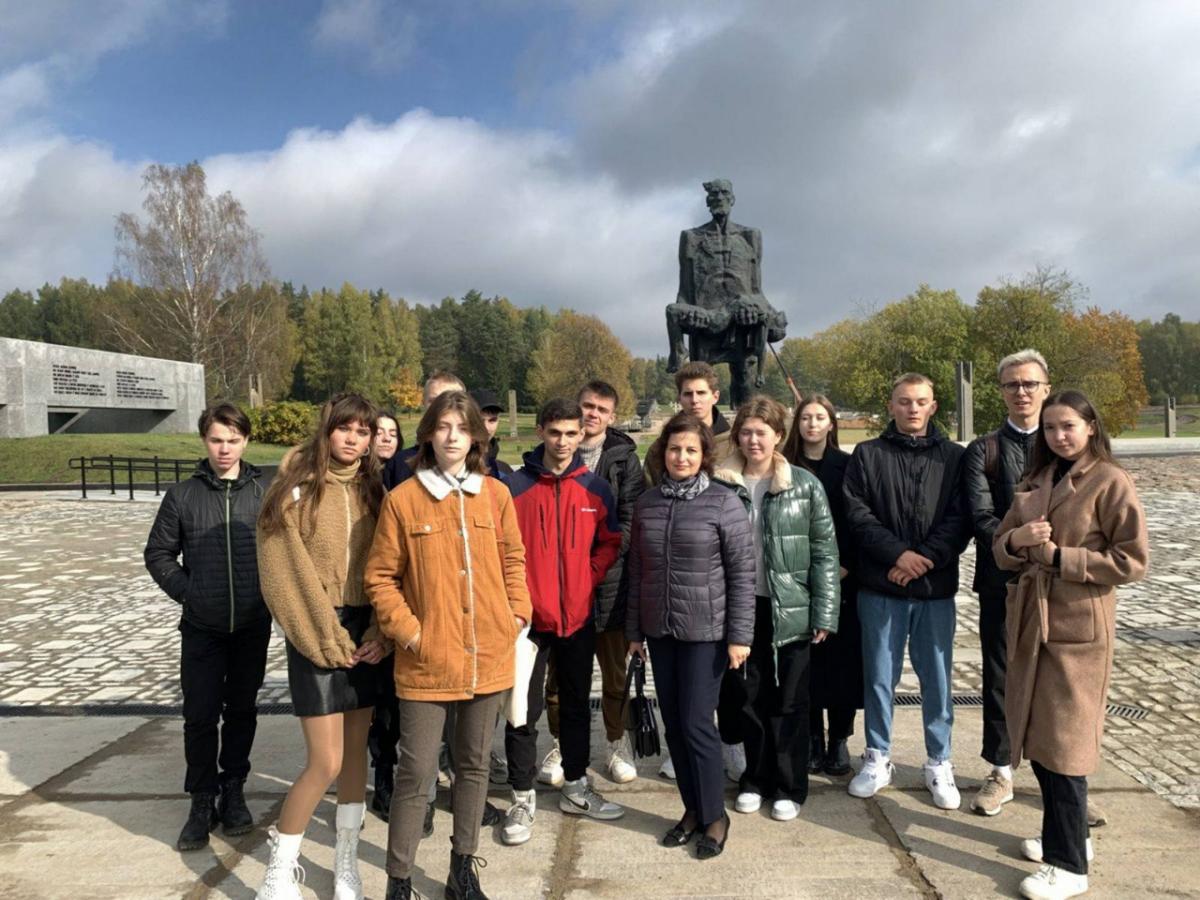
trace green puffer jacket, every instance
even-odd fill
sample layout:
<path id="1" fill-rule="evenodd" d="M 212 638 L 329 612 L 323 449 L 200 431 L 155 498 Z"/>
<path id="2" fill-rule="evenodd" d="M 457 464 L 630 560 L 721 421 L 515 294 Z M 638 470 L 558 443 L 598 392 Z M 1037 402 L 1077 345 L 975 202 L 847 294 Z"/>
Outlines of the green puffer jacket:
<path id="1" fill-rule="evenodd" d="M 776 452 L 771 483 L 767 490 L 759 520 L 762 532 L 767 582 L 773 606 L 774 647 L 778 648 L 791 642 L 810 638 L 816 629 L 837 632 L 840 606 L 839 559 L 833 521 L 828 501 L 820 481 L 812 474 L 789 463 Z M 736 449 L 715 473 L 715 478 L 735 490 L 750 513 L 752 503 L 742 475 L 746 460 Z"/>

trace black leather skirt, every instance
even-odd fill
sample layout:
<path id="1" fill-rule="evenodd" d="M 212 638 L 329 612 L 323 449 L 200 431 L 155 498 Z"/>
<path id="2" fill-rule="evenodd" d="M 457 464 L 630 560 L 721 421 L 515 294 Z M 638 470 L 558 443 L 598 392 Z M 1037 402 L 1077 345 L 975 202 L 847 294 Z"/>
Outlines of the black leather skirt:
<path id="1" fill-rule="evenodd" d="M 288 679 L 295 715 L 299 717 L 319 716 L 345 712 L 375 706 L 379 689 L 378 665 L 360 663 L 349 669 L 328 669 L 316 665 L 287 642 Z M 356 607 L 342 607 L 336 610 L 339 622 L 349 633 L 356 646 L 362 644 L 363 636 L 370 624 L 372 609 L 369 605 Z"/>

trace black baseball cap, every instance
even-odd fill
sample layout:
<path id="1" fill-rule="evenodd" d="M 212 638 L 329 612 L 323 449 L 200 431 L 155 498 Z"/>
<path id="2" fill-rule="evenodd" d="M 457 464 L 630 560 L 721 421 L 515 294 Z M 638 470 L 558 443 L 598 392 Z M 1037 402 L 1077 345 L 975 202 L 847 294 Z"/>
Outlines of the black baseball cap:
<path id="1" fill-rule="evenodd" d="M 500 401 L 496 392 L 485 388 L 470 390 L 469 395 L 475 400 L 481 411 L 492 409 L 503 412 L 504 408 Z"/>

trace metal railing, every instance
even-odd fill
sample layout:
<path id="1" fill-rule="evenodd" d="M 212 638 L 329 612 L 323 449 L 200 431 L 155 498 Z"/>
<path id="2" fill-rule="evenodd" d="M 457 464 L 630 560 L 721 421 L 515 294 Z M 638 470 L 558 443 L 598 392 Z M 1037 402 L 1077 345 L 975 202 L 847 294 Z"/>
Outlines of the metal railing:
<path id="1" fill-rule="evenodd" d="M 124 483 L 120 489 L 128 491 L 130 500 L 134 499 L 134 489 L 150 489 L 150 483 L 137 483 L 134 479 L 135 474 L 153 474 L 153 488 L 156 496 L 161 494 L 162 486 L 177 483 L 191 476 L 197 464 L 197 459 L 169 459 L 156 456 L 145 458 L 110 456 L 77 457 L 69 460 L 70 469 L 80 471 L 82 496 L 85 500 L 88 495 L 88 473 L 102 476 L 92 484 L 100 488 L 106 480 L 109 493 L 116 496 L 119 476 Z"/>

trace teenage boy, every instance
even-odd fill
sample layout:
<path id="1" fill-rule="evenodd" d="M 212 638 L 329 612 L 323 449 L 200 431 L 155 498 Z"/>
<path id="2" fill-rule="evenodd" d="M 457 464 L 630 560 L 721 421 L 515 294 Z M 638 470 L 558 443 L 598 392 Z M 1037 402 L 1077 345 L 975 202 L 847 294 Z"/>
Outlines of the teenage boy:
<path id="1" fill-rule="evenodd" d="M 730 454 L 732 447 L 729 423 L 716 408 L 721 396 L 718 387 L 717 373 L 709 363 L 696 361 L 687 363 L 676 372 L 674 377 L 679 403 L 683 412 L 688 412 L 710 427 L 714 437 L 713 450 L 714 463 L 719 464 Z M 647 483 L 651 486 L 658 486 L 662 477 L 661 465 L 655 461 L 663 458 L 663 454 L 655 453 L 656 441 L 646 456 L 645 474 Z"/>
<path id="2" fill-rule="evenodd" d="M 198 425 L 207 455 L 187 481 L 169 487 L 162 501 L 144 549 L 145 566 L 158 585 L 183 608 L 179 628 L 182 637 L 180 669 L 184 716 L 185 791 L 191 795 L 191 812 L 176 842 L 179 850 L 197 850 L 209 844 L 209 834 L 220 821 L 226 836 L 249 833 L 255 823 L 244 799 L 244 783 L 251 769 L 249 758 L 256 730 L 257 694 L 264 678 L 271 619 L 260 593 L 255 535 L 262 494 L 259 469 L 242 460 L 252 430 L 247 415 L 231 404 L 219 403 L 203 411 Z"/>
<path id="3" fill-rule="evenodd" d="M 518 728 L 506 723 L 505 744 L 513 803 L 507 812 L 501 837 L 505 844 L 522 844 L 530 839 L 536 810 L 537 722 L 543 709 L 547 661 L 553 659 L 558 680 L 561 742 L 565 778 L 558 805 L 563 812 L 605 820 L 620 818 L 625 809 L 606 800 L 591 787 L 586 772 L 590 754 L 590 692 L 596 637 L 592 596 L 620 552 L 621 534 L 613 495 L 606 482 L 584 466 L 577 452 L 582 436 L 582 410 L 576 401 L 550 400 L 538 413 L 537 433 L 542 443 L 523 456 L 524 464 L 508 481 L 526 549 L 526 576 L 534 609 L 528 637 L 539 647 L 529 686 L 526 724 Z"/>
<path id="4" fill-rule="evenodd" d="M 983 667 L 983 725 L 982 756 L 993 768 L 971 802 L 971 810 L 990 817 L 1001 812 L 1002 805 L 1014 799 L 1009 736 L 1005 715 L 1006 633 L 1005 629 L 1006 585 L 1010 573 L 998 569 L 991 549 L 995 530 L 1010 508 L 1016 487 L 1028 464 L 1039 427 L 1040 410 L 1051 389 L 1046 360 L 1037 350 L 1026 349 L 1003 358 L 996 371 L 1008 415 L 1002 427 L 974 440 L 966 450 L 963 463 L 964 492 L 972 519 L 977 551 L 973 589 L 978 593 L 980 606 L 979 628 Z"/>
<path id="5" fill-rule="evenodd" d="M 601 477 L 609 486 L 615 499 L 621 534 L 621 553 L 595 591 L 594 602 L 596 635 L 595 656 L 600 668 L 602 681 L 602 712 L 608 745 L 606 767 L 611 781 L 624 784 L 636 779 L 637 771 L 625 746 L 623 716 L 627 642 L 623 636 L 628 585 L 624 567 L 636 501 L 646 487 L 635 441 L 614 427 L 619 397 L 615 387 L 599 380 L 587 383 L 580 391 L 578 401 L 583 413 L 583 437 L 579 446 L 579 455 L 586 468 Z M 551 662 L 547 675 L 546 706 L 549 729 L 554 738 L 554 745 L 539 769 L 538 780 L 559 787 L 564 779 L 559 738 L 559 714 L 556 676 Z"/>
<path id="6" fill-rule="evenodd" d="M 489 439 L 489 447 L 487 463 L 490 475 L 506 483 L 513 470 L 509 464 L 499 459 L 499 440 L 497 434 L 503 408 L 495 391 L 481 387 L 468 392 L 480 408 Z"/>
<path id="7" fill-rule="evenodd" d="M 957 809 L 961 803 L 951 764 L 951 676 L 959 557 L 969 537 L 967 516 L 960 492 L 962 447 L 946 438 L 930 420 L 937 409 L 933 382 L 926 375 L 906 373 L 895 380 L 888 406 L 892 419 L 881 437 L 856 445 L 844 478 L 846 517 L 859 556 L 858 606 L 864 654 L 866 748 L 862 770 L 849 783 L 849 794 L 865 799 L 891 783 L 894 769 L 889 759 L 894 692 L 901 676 L 905 643 L 920 683 L 927 762 L 924 767 L 925 782 L 938 808 Z"/>

